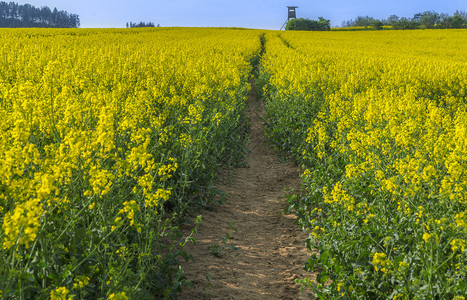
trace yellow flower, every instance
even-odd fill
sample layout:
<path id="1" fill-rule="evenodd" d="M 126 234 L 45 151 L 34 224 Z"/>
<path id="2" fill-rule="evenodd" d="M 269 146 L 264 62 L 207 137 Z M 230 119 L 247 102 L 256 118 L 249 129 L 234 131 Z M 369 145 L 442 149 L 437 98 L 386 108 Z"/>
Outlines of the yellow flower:
<path id="1" fill-rule="evenodd" d="M 399 299 L 406 300 L 408 299 L 407 296 L 404 295 L 399 293 L 400 294 L 398 294 L 392 298 L 394 299 L 392 300 L 397 300 Z"/>
<path id="2" fill-rule="evenodd" d="M 341 289 L 344 284 L 341 282 L 337 284 L 337 290 L 338 292 L 342 290 Z"/>
<path id="3" fill-rule="evenodd" d="M 406 269 L 409 265 L 409 263 L 402 261 L 400 262 L 399 263 L 399 267 L 404 268 L 402 269 Z"/>
<path id="4" fill-rule="evenodd" d="M 384 273 L 388 273 L 388 269 L 386 269 L 390 266 L 391 262 L 387 257 L 385 253 L 374 253 L 372 261 L 372 263 L 374 266 L 375 271 L 379 271 L 379 270 Z"/>
<path id="5" fill-rule="evenodd" d="M 118 215 L 122 215 L 126 214 L 126 218 L 131 221 L 130 222 L 130 226 L 134 225 L 135 218 L 135 214 L 140 211 L 140 208 L 138 204 L 133 200 L 129 200 L 131 201 L 125 201 L 123 204 L 123 208 L 119 211 Z M 117 223 L 123 218 L 119 216 L 115 218 L 114 222 Z"/>
<path id="6" fill-rule="evenodd" d="M 460 252 L 464 252 L 465 251 L 466 243 L 464 240 L 460 239 L 455 239 L 451 241 L 450 245 L 452 246 L 451 248 L 453 252 L 457 252 L 455 251 L 460 250 Z"/>
<path id="7" fill-rule="evenodd" d="M 467 211 L 456 214 L 455 219 L 455 220 L 457 227 L 462 227 L 467 228 Z"/>
<path id="8" fill-rule="evenodd" d="M 74 279 L 73 288 L 74 289 L 81 289 L 88 285 L 90 281 L 90 278 L 87 276 L 78 276 L 78 277 Z"/>
<path id="9" fill-rule="evenodd" d="M 50 299 L 53 300 L 66 300 L 69 293 L 69 290 L 65 287 L 60 287 L 56 289 L 51 291 L 50 295 Z M 70 298 L 68 298 L 68 299 L 72 299 Z"/>
<path id="10" fill-rule="evenodd" d="M 40 218 L 43 213 L 39 199 L 32 199 L 22 203 L 18 203 L 13 211 L 6 214 L 4 220 L 2 227 L 4 231 L 5 236 L 2 248 L 7 249 L 17 244 L 24 245 L 27 247 L 36 239 L 40 224 Z"/>
<path id="11" fill-rule="evenodd" d="M 170 198 L 171 192 L 170 190 L 158 189 L 155 193 L 147 194 L 146 197 L 145 203 L 145 207 L 157 207 L 159 200 L 167 201 Z"/>
<path id="12" fill-rule="evenodd" d="M 423 235 L 423 240 L 427 243 L 428 243 L 431 237 L 431 235 L 425 232 Z"/>
<path id="13" fill-rule="evenodd" d="M 108 300 L 127 300 L 129 299 L 125 292 L 120 292 L 118 293 L 113 293 L 109 295 Z"/>

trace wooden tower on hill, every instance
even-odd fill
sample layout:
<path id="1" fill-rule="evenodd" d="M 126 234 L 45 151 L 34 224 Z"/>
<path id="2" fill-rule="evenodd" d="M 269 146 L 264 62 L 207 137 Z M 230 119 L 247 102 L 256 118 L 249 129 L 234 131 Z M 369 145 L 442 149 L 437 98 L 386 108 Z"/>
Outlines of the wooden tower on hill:
<path id="1" fill-rule="evenodd" d="M 287 20 L 283 25 L 280 30 L 282 30 L 290 20 L 291 19 L 295 19 L 296 17 L 296 8 L 298 8 L 298 6 L 287 6 L 288 10 L 288 16 Z"/>

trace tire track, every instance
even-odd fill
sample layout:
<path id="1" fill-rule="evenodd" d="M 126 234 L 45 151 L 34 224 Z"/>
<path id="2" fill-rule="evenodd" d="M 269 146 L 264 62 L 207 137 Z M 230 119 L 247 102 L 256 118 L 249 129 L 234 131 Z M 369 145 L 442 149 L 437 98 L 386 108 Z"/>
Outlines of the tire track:
<path id="1" fill-rule="evenodd" d="M 310 292 L 301 293 L 299 286 L 294 283 L 295 279 L 313 275 L 302 269 L 308 257 L 305 241 L 308 236 L 295 222 L 295 216 L 282 214 L 285 206 L 284 195 L 284 188 L 298 189 L 300 185 L 298 167 L 289 162 L 280 162 L 274 152 L 267 145 L 264 133 L 264 103 L 256 97 L 254 81 L 245 111 L 250 121 L 251 127 L 248 147 L 251 151 L 246 158 L 249 167 L 234 169 L 230 184 L 220 184 L 216 187 L 228 195 L 227 203 L 210 211 L 202 211 L 203 221 L 199 227 L 195 245 L 187 245 L 185 250 L 194 257 L 195 262 L 182 262 L 186 277 L 192 282 L 192 287 L 186 288 L 178 296 L 182 299 L 314 299 Z M 230 233 L 230 237 L 221 253 L 221 257 L 216 257 L 209 248 L 213 245 L 223 246 L 222 238 L 226 233 Z M 227 174 L 221 174 L 220 178 L 228 178 Z M 232 222 L 235 222 L 236 232 L 232 228 Z"/>

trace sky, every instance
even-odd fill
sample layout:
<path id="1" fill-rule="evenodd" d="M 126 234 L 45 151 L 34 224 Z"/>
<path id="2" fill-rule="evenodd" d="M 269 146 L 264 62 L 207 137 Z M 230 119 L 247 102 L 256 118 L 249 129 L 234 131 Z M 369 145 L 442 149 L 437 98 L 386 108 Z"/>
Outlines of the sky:
<path id="1" fill-rule="evenodd" d="M 151 22 L 166 27 L 172 26 L 193 27 L 237 27 L 279 30 L 287 19 L 287 6 L 299 6 L 296 10 L 297 18 L 317 19 L 321 17 L 331 20 L 331 26 L 336 27 L 341 25 L 343 21 L 354 19 L 358 16 L 370 16 L 378 19 L 382 19 L 394 14 L 400 17 L 412 17 L 416 13 L 431 10 L 452 15 L 456 10 L 467 10 L 467 0 L 373 0 L 369 1 L 359 0 L 246 0 L 133 0 L 31 0 L 27 1 L 14 1 L 20 4 L 30 4 L 37 7 L 47 6 L 51 9 L 55 8 L 79 15 L 82 28 L 114 28 L 125 27 L 127 22 Z"/>

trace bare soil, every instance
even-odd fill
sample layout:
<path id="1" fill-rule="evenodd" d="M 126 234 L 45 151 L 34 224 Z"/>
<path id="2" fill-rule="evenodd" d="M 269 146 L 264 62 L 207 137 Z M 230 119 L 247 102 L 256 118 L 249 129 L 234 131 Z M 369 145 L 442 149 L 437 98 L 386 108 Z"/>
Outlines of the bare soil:
<path id="1" fill-rule="evenodd" d="M 252 92 L 248 101 L 248 106 L 245 111 L 249 118 L 251 126 L 248 147 L 250 151 L 246 158 L 249 167 L 235 169 L 231 172 L 227 170 L 220 174 L 226 183 L 216 186 L 227 194 L 226 203 L 214 209 L 202 211 L 202 222 L 195 237 L 196 244 L 187 245 L 185 249 L 195 260 L 182 263 L 187 279 L 192 282 L 192 287 L 185 288 L 179 296 L 180 299 L 314 299 L 310 291 L 301 292 L 300 286 L 294 283 L 295 278 L 314 277 L 303 269 L 308 257 L 305 241 L 308 236 L 295 222 L 295 216 L 282 214 L 286 204 L 284 199 L 285 189 L 298 189 L 300 185 L 299 168 L 290 162 L 281 162 L 275 152 L 268 147 L 264 133 L 264 104 Z M 222 239 L 227 233 L 231 234 L 224 249 L 218 249 L 220 257 L 216 256 L 210 248 L 212 245 L 225 246 Z"/>

